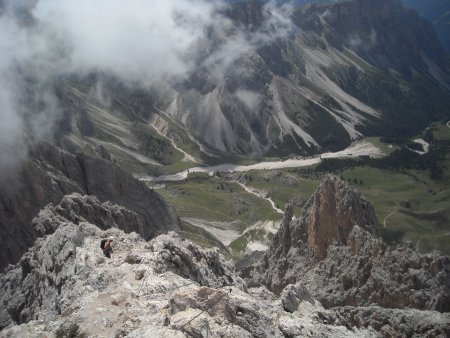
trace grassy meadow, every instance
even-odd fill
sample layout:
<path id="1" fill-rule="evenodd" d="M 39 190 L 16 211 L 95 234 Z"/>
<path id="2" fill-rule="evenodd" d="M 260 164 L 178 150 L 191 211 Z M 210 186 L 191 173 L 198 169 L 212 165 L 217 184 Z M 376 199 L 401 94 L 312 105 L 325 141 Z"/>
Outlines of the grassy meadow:
<path id="1" fill-rule="evenodd" d="M 301 217 L 304 205 L 317 188 L 326 172 L 331 172 L 339 176 L 362 191 L 375 208 L 378 221 L 385 238 L 390 241 L 406 240 L 415 242 L 420 251 L 427 252 L 437 249 L 450 255 L 450 175 L 446 169 L 439 179 L 432 179 L 430 170 L 425 167 L 421 169 L 409 168 L 390 169 L 368 165 L 363 162 L 350 162 L 350 165 L 338 167 L 334 170 L 322 171 L 317 165 L 309 167 L 272 170 L 256 170 L 240 173 L 228 173 L 210 177 L 206 174 L 191 174 L 186 180 L 177 182 L 166 182 L 164 188 L 158 190 L 178 211 L 185 224 L 183 231 L 185 236 L 207 247 L 215 246 L 228 251 L 235 259 L 248 250 L 263 249 L 273 235 L 282 215 L 275 211 L 267 199 L 249 193 L 235 182 L 239 182 L 257 191 L 259 195 L 271 199 L 277 208 L 284 209 L 286 202 L 294 205 L 294 216 Z M 450 128 L 445 124 L 434 124 L 427 130 L 428 134 L 432 133 L 434 139 L 432 147 L 447 144 L 450 140 Z M 366 139 L 381 149 L 385 156 L 392 156 L 401 146 L 384 143 L 378 138 Z M 442 168 L 450 168 L 450 152 L 446 152 L 439 160 Z M 191 220 L 197 220 L 208 225 L 201 228 Z M 424 137 L 425 133 L 416 137 Z M 226 230 L 233 232 L 231 236 Z"/>

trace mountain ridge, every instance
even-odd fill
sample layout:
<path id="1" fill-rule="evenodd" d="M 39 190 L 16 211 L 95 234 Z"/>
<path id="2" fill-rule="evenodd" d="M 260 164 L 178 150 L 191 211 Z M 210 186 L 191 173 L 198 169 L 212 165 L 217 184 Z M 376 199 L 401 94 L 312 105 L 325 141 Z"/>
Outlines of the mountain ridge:
<path id="1" fill-rule="evenodd" d="M 107 79 L 98 82 L 106 94 L 124 105 L 98 106 L 104 110 L 121 110 L 126 118 L 150 128 L 149 121 L 156 119 L 166 125 L 165 134 L 186 151 L 210 161 L 212 154 L 218 156 L 275 156 L 308 155 L 340 150 L 349 146 L 351 142 L 364 136 L 412 136 L 431 122 L 444 118 L 450 105 L 448 61 L 432 27 L 413 11 L 404 9 L 399 1 L 381 0 L 375 6 L 372 2 L 360 0 L 319 6 L 312 5 L 296 9 L 287 16 L 293 20 L 277 21 L 271 11 L 258 1 L 235 4 L 228 8 L 229 26 L 211 28 L 210 40 L 202 41 L 207 52 L 196 61 L 197 65 L 188 79 L 162 95 L 155 93 L 119 94 L 118 87 L 106 84 Z M 84 108 L 89 112 L 83 119 L 88 125 L 90 120 L 95 119 L 94 125 L 102 122 L 90 112 L 92 108 Z M 148 152 L 149 160 L 141 161 L 151 166 L 163 160 Z M 91 140 L 97 138 L 96 143 L 104 143 L 114 152 L 101 134 L 97 135 L 94 128 Z M 227 48 L 234 53 L 230 60 L 224 60 L 221 51 Z M 86 144 L 86 136 L 76 137 L 78 143 Z M 133 150 L 139 154 L 143 154 L 142 146 Z M 85 94 L 89 106 L 94 102 Z M 122 142 L 113 141 L 123 149 Z M 174 150 L 172 158 L 179 156 Z M 170 149 L 169 143 L 162 148 Z"/>

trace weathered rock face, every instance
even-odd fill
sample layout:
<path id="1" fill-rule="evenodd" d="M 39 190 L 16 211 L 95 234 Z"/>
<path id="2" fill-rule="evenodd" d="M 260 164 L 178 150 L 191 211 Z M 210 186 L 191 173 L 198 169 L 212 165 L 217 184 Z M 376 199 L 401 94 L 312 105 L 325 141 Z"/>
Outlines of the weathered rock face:
<path id="1" fill-rule="evenodd" d="M 147 239 L 160 232 L 179 228 L 179 220 L 175 210 L 157 193 L 149 189 L 142 183 L 132 177 L 110 161 L 81 154 L 75 155 L 70 154 L 50 144 L 42 144 L 31 150 L 29 159 L 19 168 L 16 175 L 0 184 L 0 269 L 4 268 L 8 263 L 16 262 L 32 243 L 35 238 L 35 234 L 31 225 L 31 221 L 43 207 L 49 203 L 58 204 L 64 196 L 73 192 L 84 194 L 94 195 L 102 202 L 109 201 L 124 206 L 140 216 L 143 224 L 140 233 Z M 80 208 L 84 213 L 79 216 L 87 216 L 88 209 Z"/>
<path id="2" fill-rule="evenodd" d="M 363 224 L 364 230 L 375 234 L 377 221 L 373 207 L 358 191 L 337 177 L 329 175 L 324 180 L 319 188 L 306 204 L 304 208 L 304 217 L 294 220 L 292 218 L 293 213 L 291 205 L 287 207 L 280 229 L 275 236 L 270 247 L 263 260 L 262 271 L 266 271 L 261 281 L 271 289 L 278 293 L 288 284 L 294 284 L 299 280 L 297 274 L 303 274 L 312 266 L 329 256 L 328 251 L 331 244 L 347 245 L 350 233 L 356 224 Z M 251 266 L 248 275 L 252 273 Z M 248 269 L 242 266 L 242 270 Z"/>
<path id="3" fill-rule="evenodd" d="M 292 220 L 292 209 L 288 206 L 280 228 L 266 254 L 261 258 L 256 255 L 237 265 L 242 274 L 252 285 L 263 284 L 276 293 L 287 293 L 285 287 L 290 284 L 300 283 L 306 287 L 314 298 L 320 301 L 327 308 L 348 306 L 355 307 L 379 305 L 370 309 L 371 318 L 358 324 L 367 327 L 376 317 L 376 312 L 383 311 L 383 307 L 389 308 L 431 310 L 448 313 L 450 309 L 450 258 L 436 253 L 424 255 L 405 247 L 389 248 L 376 234 L 376 220 L 373 208 L 361 194 L 336 176 L 328 175 L 305 206 L 304 217 Z M 398 318 L 392 321 L 395 328 L 403 332 L 416 332 L 417 326 L 410 326 L 399 329 Z M 439 332 L 446 332 L 450 327 L 449 319 L 439 326 Z M 388 312 L 379 313 L 381 318 L 389 318 Z M 432 314 L 428 312 L 424 316 L 431 319 Z M 292 301 L 288 301 L 288 308 L 292 308 Z M 384 325 L 377 323 L 379 329 Z M 284 298 L 292 300 L 292 292 L 290 297 Z M 355 314 L 362 310 L 355 309 Z"/>
<path id="4" fill-rule="evenodd" d="M 358 307 L 345 306 L 336 309 L 336 315 L 338 322 L 344 323 L 352 327 L 364 328 L 370 326 L 380 333 L 384 337 L 448 337 L 450 334 L 450 315 L 446 313 L 442 315 L 433 311 L 421 311 L 414 309 L 387 309 L 376 306 Z"/>
<path id="5" fill-rule="evenodd" d="M 33 219 L 32 224 L 34 232 L 36 237 L 41 237 L 53 233 L 63 222 L 70 222 L 76 224 L 83 222 L 88 222 L 95 225 L 103 230 L 110 228 L 118 228 L 128 233 L 133 232 L 143 235 L 144 222 L 141 216 L 121 206 L 115 205 L 110 202 L 100 203 L 98 199 L 94 196 L 83 196 L 77 193 L 64 196 L 60 204 L 56 206 L 50 204 L 40 211 L 37 217 Z"/>
<path id="6" fill-rule="evenodd" d="M 346 305 L 357 306 L 374 304 L 389 308 L 415 308 L 425 310 L 429 309 L 444 312 L 450 312 L 450 259 L 446 256 L 429 254 L 423 255 L 405 247 L 393 248 L 387 248 L 381 241 L 355 225 L 350 235 L 346 246 L 333 245 L 329 249 L 327 258 L 320 262 L 317 269 L 309 275 L 310 281 L 308 286 L 312 293 L 316 297 L 327 307 L 341 306 Z"/>
<path id="7" fill-rule="evenodd" d="M 284 309 L 289 312 L 295 312 L 298 308 L 302 301 L 307 301 L 313 304 L 314 303 L 314 299 L 304 285 L 298 283 L 295 285 L 288 285 L 283 291 L 281 297 L 282 304 Z"/>
<path id="8" fill-rule="evenodd" d="M 156 272 L 161 273 L 171 271 L 179 275 L 194 281 L 201 285 L 206 286 L 222 287 L 228 285 L 243 285 L 244 281 L 240 278 L 236 277 L 233 272 L 234 268 L 227 262 L 223 258 L 218 251 L 212 250 L 201 251 L 199 247 L 191 243 L 182 244 L 181 239 L 176 239 L 172 236 L 161 235 L 149 244 L 151 250 L 155 252 L 159 252 L 156 264 Z"/>
<path id="9" fill-rule="evenodd" d="M 375 332 L 371 328 L 350 330 L 336 322 L 336 316 L 310 297 L 306 302 L 301 299 L 304 291 L 293 287 L 289 291 L 296 305 L 287 312 L 283 308 L 282 301 L 265 288 L 247 289 L 243 280 L 235 274 L 230 264 L 214 250 L 203 250 L 189 242 L 184 241 L 173 232 L 146 242 L 135 233 L 127 234 L 116 228 L 102 230 L 85 220 L 95 221 L 97 215 L 105 212 L 111 216 L 111 222 L 119 225 L 124 217 L 132 222 L 134 213 L 107 203 L 102 204 L 90 197 L 74 195 L 66 197 L 58 207 L 47 206 L 34 221 L 34 226 L 50 234 L 37 240 L 34 246 L 25 254 L 17 265 L 8 267 L 0 277 L 0 328 L 4 328 L 0 335 L 16 337 L 65 336 L 76 335 L 119 337 L 247 337 L 343 336 L 354 337 L 360 336 L 375 337 Z M 111 235 L 115 237 L 111 259 L 105 258 L 99 247 L 100 239 Z M 54 233 L 45 226 L 53 222 L 57 224 Z M 78 209 L 83 217 L 73 212 Z"/>
<path id="10" fill-rule="evenodd" d="M 311 255 L 319 260 L 325 258 L 327 254 L 328 247 L 334 242 L 346 244 L 350 232 L 355 224 L 363 226 L 367 231 L 374 232 L 376 231 L 377 220 L 373 206 L 363 197 L 361 193 L 343 181 L 335 177 L 331 176 L 323 181 L 319 189 L 305 205 L 304 222 L 307 226 L 307 231 L 306 236 L 308 249 Z"/>

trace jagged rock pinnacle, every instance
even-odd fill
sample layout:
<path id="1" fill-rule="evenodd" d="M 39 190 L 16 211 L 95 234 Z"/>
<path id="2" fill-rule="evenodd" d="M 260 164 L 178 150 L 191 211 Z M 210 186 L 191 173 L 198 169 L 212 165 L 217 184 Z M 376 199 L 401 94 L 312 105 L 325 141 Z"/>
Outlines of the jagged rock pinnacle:
<path id="1" fill-rule="evenodd" d="M 304 207 L 304 217 L 291 220 L 289 207 L 279 229 L 267 251 L 262 258 L 255 255 L 236 264 L 242 276 L 247 279 L 250 285 L 264 285 L 277 294 L 282 294 L 290 309 L 295 308 L 292 296 L 284 297 L 295 293 L 286 290 L 296 285 L 307 290 L 327 308 L 347 307 L 340 312 L 343 319 L 354 322 L 361 312 L 368 312 L 372 315 L 360 325 L 376 326 L 381 330 L 382 325 L 376 321 L 380 318 L 391 318 L 389 325 L 407 335 L 419 332 L 425 335 L 430 333 L 425 329 L 417 326 L 412 318 L 433 318 L 429 311 L 422 313 L 416 310 L 408 312 L 408 326 L 400 326 L 401 319 L 394 316 L 404 316 L 407 312 L 404 308 L 413 308 L 423 310 L 434 310 L 444 313 L 442 318 L 434 324 L 442 333 L 450 329 L 450 258 L 436 253 L 423 255 L 405 246 L 388 247 L 378 235 L 377 221 L 373 207 L 359 191 L 336 176 L 327 174 L 317 190 Z M 395 308 L 389 314 L 385 308 Z"/>
<path id="2" fill-rule="evenodd" d="M 305 205 L 304 219 L 305 219 L 307 243 L 310 252 L 316 259 L 325 259 L 328 248 L 333 242 L 346 243 L 350 232 L 355 224 L 370 232 L 375 232 L 377 221 L 374 208 L 365 198 L 362 194 L 350 185 L 336 176 L 327 174 L 318 189 Z"/>

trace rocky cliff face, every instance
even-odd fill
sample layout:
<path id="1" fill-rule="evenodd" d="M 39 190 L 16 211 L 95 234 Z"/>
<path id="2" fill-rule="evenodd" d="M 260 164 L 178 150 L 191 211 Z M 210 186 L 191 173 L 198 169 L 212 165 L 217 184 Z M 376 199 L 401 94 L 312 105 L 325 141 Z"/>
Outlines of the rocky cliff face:
<path id="1" fill-rule="evenodd" d="M 431 60 L 444 69 L 448 68 L 445 52 L 431 23 L 421 18 L 415 10 L 408 10 L 404 8 L 400 0 L 360 0 L 339 3 L 327 6 L 312 6 L 302 9 L 297 12 L 296 22 L 302 27 L 310 27 L 314 22 L 320 26 L 328 37 L 336 42 L 353 50 L 373 65 L 387 69 L 392 68 L 408 74 L 414 69 L 420 69 L 426 67 L 423 58 L 423 53 Z M 324 21 L 331 29 L 325 29 Z"/>
<path id="2" fill-rule="evenodd" d="M 73 195 L 65 197 L 60 206 L 45 208 L 33 222 L 36 229 L 47 229 L 47 235 L 37 240 L 35 244 L 21 259 L 17 265 L 9 267 L 0 277 L 0 327 L 4 328 L 0 335 L 8 337 L 32 336 L 43 337 L 86 335 L 90 337 L 243 337 L 346 336 L 351 337 L 362 336 L 375 337 L 376 333 L 371 329 L 348 329 L 339 322 L 335 314 L 326 310 L 303 289 L 292 285 L 281 299 L 264 288 L 248 289 L 244 281 L 234 273 L 233 268 L 216 250 L 203 250 L 188 242 L 182 240 L 174 233 L 163 235 L 147 242 L 135 233 L 127 234 L 116 228 L 101 230 L 105 224 L 126 222 L 139 228 L 140 223 L 134 213 L 116 205 L 99 203 L 88 196 Z M 112 258 L 106 259 L 99 248 L 100 239 L 111 235 L 115 237 Z M 54 231 L 47 228 L 48 223 L 54 225 Z"/>
<path id="3" fill-rule="evenodd" d="M 161 196 L 148 188 L 143 184 L 121 169 L 111 161 L 82 154 L 73 155 L 49 144 L 41 144 L 30 151 L 30 156 L 14 174 L 8 176 L 8 180 L 2 180 L 0 187 L 0 222 L 2 235 L 0 241 L 0 269 L 4 268 L 8 263 L 17 262 L 22 255 L 33 243 L 36 234 L 31 226 L 31 221 L 47 203 L 59 204 L 65 195 L 73 192 L 94 195 L 99 201 L 85 200 L 86 204 L 110 201 L 124 206 L 136 213 L 136 217 L 140 217 L 141 227 L 140 234 L 147 239 L 162 231 L 173 229 L 178 229 L 179 221 L 175 210 L 163 200 Z M 88 207 L 80 209 L 79 216 L 84 217 L 89 213 Z"/>
<path id="4" fill-rule="evenodd" d="M 127 233 L 134 232 L 143 236 L 144 226 L 144 220 L 140 215 L 125 208 L 109 202 L 102 203 L 94 196 L 81 195 L 77 193 L 71 193 L 73 194 L 64 196 L 59 205 L 55 206 L 51 203 L 42 209 L 32 222 L 35 237 L 43 237 L 46 235 L 54 233 L 59 226 L 65 222 L 70 222 L 76 224 L 83 222 L 89 222 L 104 230 L 111 228 L 117 228 L 122 230 Z"/>
<path id="5" fill-rule="evenodd" d="M 304 217 L 293 220 L 291 208 L 287 208 L 282 224 L 269 249 L 262 257 L 254 257 L 238 264 L 242 276 L 246 277 L 252 285 L 261 283 L 276 293 L 280 293 L 289 284 L 301 283 L 327 308 L 349 307 L 343 310 L 349 320 L 353 311 L 353 316 L 359 316 L 364 311 L 372 313 L 383 312 L 383 308 L 432 310 L 446 313 L 450 312 L 450 258 L 436 253 L 423 255 L 406 246 L 388 247 L 376 233 L 377 222 L 373 208 L 361 194 L 336 176 L 328 175 L 305 206 Z M 361 325 L 365 326 L 370 325 L 371 318 L 366 321 L 362 320 Z M 441 330 L 450 330 L 450 321 Z M 378 314 L 382 317 L 389 317 L 385 314 Z M 352 311 L 346 311 L 353 306 Z"/>
<path id="6" fill-rule="evenodd" d="M 228 9 L 227 14 L 234 22 L 240 25 L 246 29 L 251 31 L 255 31 L 261 27 L 263 23 L 264 17 L 264 11 L 262 2 L 258 0 L 251 0 L 249 1 L 239 2 L 235 4 Z"/>
<path id="7" fill-rule="evenodd" d="M 407 7 L 416 9 L 421 17 L 426 19 L 433 24 L 442 43 L 448 53 L 450 50 L 450 34 L 448 29 L 448 26 L 450 15 L 449 11 L 450 7 L 450 2 L 447 0 L 440 0 L 428 2 L 417 0 L 402 0 L 403 4 Z"/>
<path id="8" fill-rule="evenodd" d="M 306 236 L 309 253 L 315 258 L 319 260 L 324 259 L 327 255 L 328 248 L 331 244 L 338 243 L 347 244 L 350 232 L 355 224 L 360 224 L 368 231 L 372 233 L 376 232 L 377 222 L 374 208 L 361 194 L 361 193 L 343 181 L 338 179 L 329 177 L 323 181 L 320 188 L 310 199 L 305 206 L 304 221 L 307 226 L 307 231 Z M 303 236 L 302 229 L 299 232 L 294 231 L 293 240 L 299 239 Z"/>

